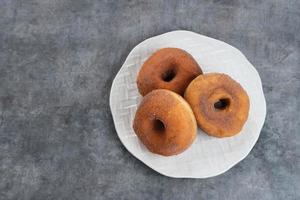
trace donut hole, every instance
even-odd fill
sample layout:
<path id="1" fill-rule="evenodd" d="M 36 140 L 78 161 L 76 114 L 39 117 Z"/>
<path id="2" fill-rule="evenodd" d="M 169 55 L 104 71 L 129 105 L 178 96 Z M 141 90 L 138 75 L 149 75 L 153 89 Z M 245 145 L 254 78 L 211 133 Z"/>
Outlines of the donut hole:
<path id="1" fill-rule="evenodd" d="M 224 110 L 229 107 L 230 103 L 230 100 L 227 98 L 222 98 L 220 99 L 216 102 L 214 104 L 214 108 L 218 110 Z"/>
<path id="2" fill-rule="evenodd" d="M 153 122 L 153 128 L 156 132 L 163 133 L 165 131 L 165 127 L 164 123 L 160 120 L 159 119 L 155 119 Z"/>
<path id="3" fill-rule="evenodd" d="M 171 82 L 169 81 L 173 80 L 176 75 L 176 73 L 175 69 L 170 69 L 166 71 L 162 74 L 162 80 L 166 82 Z"/>

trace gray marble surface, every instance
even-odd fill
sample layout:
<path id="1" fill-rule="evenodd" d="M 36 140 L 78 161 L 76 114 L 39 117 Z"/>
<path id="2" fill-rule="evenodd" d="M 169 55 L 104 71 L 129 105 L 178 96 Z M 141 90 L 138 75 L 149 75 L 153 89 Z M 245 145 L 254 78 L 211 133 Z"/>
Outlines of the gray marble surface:
<path id="1" fill-rule="evenodd" d="M 0 0 L 0 199 L 172 199 L 242 199 L 285 200 L 300 199 L 300 68 L 300 0 L 242 0 L 138 1 L 55 0 Z M 207 179 L 176 179 L 165 177 L 152 170 L 136 159 L 123 147 L 116 134 L 109 107 L 109 93 L 112 81 L 131 49 L 146 38 L 177 29 L 189 30 L 222 40 L 240 49 L 256 67 L 261 76 L 267 103 L 267 117 L 259 140 L 247 158 L 226 173 L 216 177 Z"/>

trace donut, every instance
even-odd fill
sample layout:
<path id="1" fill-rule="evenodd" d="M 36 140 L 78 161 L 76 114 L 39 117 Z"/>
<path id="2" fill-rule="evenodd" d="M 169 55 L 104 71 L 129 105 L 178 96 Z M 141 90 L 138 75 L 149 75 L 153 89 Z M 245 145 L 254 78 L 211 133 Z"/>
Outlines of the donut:
<path id="1" fill-rule="evenodd" d="M 165 156 L 169 156 L 179 154 L 189 147 L 195 139 L 197 131 L 197 124 L 192 110 L 186 101 L 179 95 L 171 91 L 163 89 L 158 89 L 152 91 L 145 96 L 137 109 L 133 123 L 133 129 L 140 140 L 151 152 Z"/>
<path id="2" fill-rule="evenodd" d="M 186 88 L 191 81 L 199 75 L 202 74 L 202 70 L 192 56 L 184 50 L 176 48 L 162 48 L 151 55 L 144 63 L 139 71 L 137 78 L 137 84 L 139 92 L 143 96 L 155 89 L 167 89 L 177 93 L 183 95 Z"/>
<path id="3" fill-rule="evenodd" d="M 217 137 L 227 137 L 235 135 L 240 132 L 248 117 L 249 109 L 249 98 L 246 92 L 242 87 L 242 86 L 227 75 L 218 73 L 209 73 L 204 75 L 200 75 L 190 83 L 185 92 L 184 97 L 191 107 L 193 111 L 199 126 L 203 130 L 209 135 Z"/>

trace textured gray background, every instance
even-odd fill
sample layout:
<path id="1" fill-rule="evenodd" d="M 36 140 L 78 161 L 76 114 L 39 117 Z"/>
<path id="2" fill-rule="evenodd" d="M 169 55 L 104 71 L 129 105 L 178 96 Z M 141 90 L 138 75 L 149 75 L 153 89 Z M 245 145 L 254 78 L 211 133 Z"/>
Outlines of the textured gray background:
<path id="1" fill-rule="evenodd" d="M 273 0 L 177 1 L 121 1 L 69 0 L 0 0 L 0 199 L 173 199 L 300 199 L 300 113 L 300 0 Z M 109 93 L 112 81 L 131 49 L 146 38 L 177 29 L 190 30 L 222 40 L 239 48 L 256 67 L 261 76 L 267 103 L 267 118 L 258 142 L 248 157 L 223 175 L 203 180 L 187 179 L 174 179 L 162 176 L 149 168 L 136 159 L 123 147 L 116 134 L 109 108 Z"/>

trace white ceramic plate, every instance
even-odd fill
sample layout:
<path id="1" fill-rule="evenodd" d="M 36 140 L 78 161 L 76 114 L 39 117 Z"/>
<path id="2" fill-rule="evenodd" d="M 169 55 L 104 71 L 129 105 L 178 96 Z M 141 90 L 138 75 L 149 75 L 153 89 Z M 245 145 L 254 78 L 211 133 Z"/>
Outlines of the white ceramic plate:
<path id="1" fill-rule="evenodd" d="M 228 170 L 247 156 L 255 144 L 260 134 L 266 115 L 266 104 L 261 82 L 260 76 L 253 66 L 240 51 L 226 43 L 221 41 L 188 31 L 173 31 L 146 40 L 136 46 L 130 53 L 120 70 L 117 74 L 113 82 L 110 95 L 110 106 L 116 130 L 121 141 L 130 153 L 154 170 L 164 175 L 179 178 L 205 178 L 218 175 Z M 184 152 L 176 156 L 166 157 L 154 154 L 148 151 L 146 147 L 141 143 L 133 131 L 132 124 L 136 110 L 142 98 L 137 89 L 136 80 L 137 74 L 139 69 L 147 58 L 154 52 L 162 47 L 175 47 L 183 49 L 190 53 L 200 65 L 204 73 L 213 72 L 219 72 L 227 74 L 240 83 L 247 92 L 250 98 L 250 110 L 248 119 L 239 135 L 227 138 L 217 138 L 209 136 L 199 129 L 197 138 L 192 145 Z"/>

